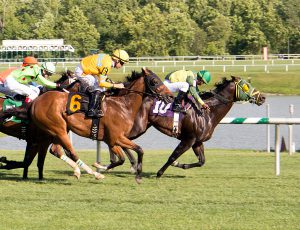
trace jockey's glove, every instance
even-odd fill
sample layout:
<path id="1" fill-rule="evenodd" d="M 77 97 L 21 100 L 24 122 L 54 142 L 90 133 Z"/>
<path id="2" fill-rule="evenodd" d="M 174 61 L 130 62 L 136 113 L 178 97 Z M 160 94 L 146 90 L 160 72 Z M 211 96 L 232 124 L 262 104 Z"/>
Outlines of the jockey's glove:
<path id="1" fill-rule="evenodd" d="M 56 89 L 62 90 L 66 87 L 65 86 L 60 84 L 61 83 L 56 83 Z"/>

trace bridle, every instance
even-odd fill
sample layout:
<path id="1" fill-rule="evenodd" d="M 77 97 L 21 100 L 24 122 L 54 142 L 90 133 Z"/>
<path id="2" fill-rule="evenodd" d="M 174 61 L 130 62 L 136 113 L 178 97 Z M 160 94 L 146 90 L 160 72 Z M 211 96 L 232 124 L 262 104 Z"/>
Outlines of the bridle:
<path id="1" fill-rule="evenodd" d="M 170 97 L 173 97 L 169 95 L 164 95 L 156 92 L 157 88 L 159 88 L 162 84 L 163 86 L 163 82 L 159 81 L 156 81 L 152 80 L 156 77 L 147 76 L 149 77 L 144 77 L 144 81 L 147 89 L 147 93 L 146 91 L 142 91 L 134 90 L 126 88 L 122 89 L 123 90 L 127 90 L 127 91 L 136 93 L 142 95 L 144 95 L 166 101 L 166 102 L 170 101 Z"/>
<path id="2" fill-rule="evenodd" d="M 258 103 L 258 99 L 260 98 L 260 94 L 262 94 L 258 91 L 254 91 L 256 90 L 248 83 L 245 80 L 241 79 L 237 82 L 235 82 L 235 101 L 247 101 L 251 103 Z M 254 97 L 257 95 L 258 95 L 256 98 Z"/>
<path id="3" fill-rule="evenodd" d="M 243 101 L 253 103 L 258 103 L 258 99 L 260 98 L 260 94 L 262 94 L 258 91 L 255 91 L 254 87 L 252 87 L 249 83 L 242 79 L 238 80 L 240 81 L 234 82 L 235 86 L 235 95 L 233 100 L 230 100 L 221 95 L 217 93 L 213 90 L 211 92 L 214 96 L 215 98 L 219 100 L 224 104 L 233 103 L 239 101 Z"/>

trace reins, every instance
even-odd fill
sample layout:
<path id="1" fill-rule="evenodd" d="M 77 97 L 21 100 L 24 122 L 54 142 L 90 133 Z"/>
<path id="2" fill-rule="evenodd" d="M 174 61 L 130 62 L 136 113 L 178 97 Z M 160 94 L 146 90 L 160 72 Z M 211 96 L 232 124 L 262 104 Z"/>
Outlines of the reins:
<path id="1" fill-rule="evenodd" d="M 138 94 L 145 95 L 152 97 L 161 99 L 165 99 L 172 96 L 167 95 L 163 95 L 158 93 L 152 92 L 150 93 L 141 91 L 135 90 L 124 88 L 121 90 L 126 90 L 130 92 L 133 92 Z"/>

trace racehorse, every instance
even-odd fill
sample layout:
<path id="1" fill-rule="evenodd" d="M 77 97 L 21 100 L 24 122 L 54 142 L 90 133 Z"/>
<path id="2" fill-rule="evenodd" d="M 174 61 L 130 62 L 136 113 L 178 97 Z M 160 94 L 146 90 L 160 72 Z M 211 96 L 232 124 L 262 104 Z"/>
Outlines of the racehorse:
<path id="1" fill-rule="evenodd" d="M 174 136 L 181 141 L 180 142 L 171 155 L 168 160 L 157 173 L 157 178 L 161 177 L 167 168 L 171 165 L 184 169 L 203 166 L 205 162 L 204 147 L 203 143 L 211 138 L 215 128 L 226 114 L 227 114 L 236 101 L 247 101 L 261 106 L 265 100 L 265 96 L 251 86 L 251 84 L 240 78 L 232 76 L 230 80 L 224 78 L 221 82 L 217 83 L 215 89 L 209 92 L 204 93 L 201 97 L 211 108 L 211 112 L 202 112 L 191 99 L 186 99 L 187 103 L 186 105 L 187 109 L 186 114 L 182 114 L 182 118 L 179 122 L 178 127 L 178 132 L 174 132 L 173 120 L 173 116 L 161 116 L 157 111 L 162 111 L 166 113 L 166 108 L 171 106 L 168 104 L 155 100 L 155 98 L 149 96 L 145 97 L 142 105 L 136 117 L 133 128 L 129 136 L 130 139 L 134 139 L 145 133 L 150 126 L 153 126 L 161 132 L 169 136 L 174 137 Z M 199 162 L 188 164 L 181 164 L 175 160 L 192 147 L 192 148 Z M 127 155 L 133 157 L 129 152 Z M 113 157 L 110 161 L 114 161 Z M 103 169 L 103 165 L 99 167 Z M 129 150 L 123 149 L 127 152 Z"/>
<path id="2" fill-rule="evenodd" d="M 23 175 L 23 179 L 28 179 L 28 168 L 32 162 L 37 153 L 38 155 L 38 159 L 37 164 L 39 175 L 39 179 L 43 179 L 43 170 L 45 157 L 47 152 L 48 148 L 52 142 L 52 137 L 38 128 L 36 125 L 29 121 L 16 123 L 16 122 L 11 120 L 4 123 L 0 124 L 0 131 L 8 135 L 16 137 L 20 139 L 24 139 L 27 143 L 26 148 L 24 159 L 23 161 L 12 161 L 3 156 L 0 157 L 0 169 L 7 169 L 7 170 L 19 168 L 24 168 Z M 50 151 L 54 155 L 62 157 L 68 164 L 68 158 L 61 153 L 57 146 L 51 146 Z M 71 79 L 72 72 L 68 71 L 62 74 L 62 79 L 66 78 Z M 5 97 L 0 97 L 0 108 L 2 108 L 5 99 L 8 99 Z M 76 176 L 79 176 L 78 173 L 79 168 L 77 167 L 74 171 Z M 75 165 L 71 163 L 75 168 Z"/>
<path id="3" fill-rule="evenodd" d="M 122 89 L 120 96 L 114 96 L 108 97 L 103 102 L 103 108 L 105 115 L 100 121 L 97 140 L 103 140 L 119 158 L 123 163 L 125 159 L 120 147 L 131 149 L 137 152 L 138 156 L 138 160 L 136 177 L 136 181 L 140 183 L 141 179 L 143 152 L 142 148 L 131 141 L 127 138 L 133 125 L 135 117 L 142 103 L 142 100 L 145 94 L 149 93 L 150 87 L 144 83 L 150 81 L 145 79 L 159 79 L 153 72 L 147 69 L 142 69 L 142 73 L 139 74 L 134 72 L 127 83 L 126 89 Z M 68 98 L 68 94 L 63 92 L 52 91 L 44 93 L 31 103 L 30 116 L 33 122 L 46 133 L 53 137 L 53 143 L 61 145 L 67 153 L 69 157 L 90 174 L 94 175 L 96 179 L 103 179 L 103 175 L 94 171 L 79 159 L 69 139 L 67 132 L 70 130 L 79 135 L 85 137 L 90 137 L 92 123 L 92 119 L 86 119 L 85 115 L 81 113 L 75 113 L 68 116 L 66 113 L 66 106 Z M 119 165 L 119 162 L 110 164 L 107 168 L 112 168 Z M 119 117 L 113 120 L 112 117 L 116 117 L 117 114 Z"/>

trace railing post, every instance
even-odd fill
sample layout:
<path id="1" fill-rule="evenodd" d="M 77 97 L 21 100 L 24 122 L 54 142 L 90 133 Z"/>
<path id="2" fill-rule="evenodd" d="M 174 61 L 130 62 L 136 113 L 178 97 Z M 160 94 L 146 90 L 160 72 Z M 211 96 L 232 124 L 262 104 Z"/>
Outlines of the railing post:
<path id="1" fill-rule="evenodd" d="M 275 175 L 278 176 L 280 175 L 280 133 L 279 126 L 277 123 L 275 126 Z"/>
<path id="2" fill-rule="evenodd" d="M 267 124 L 267 152 L 270 153 L 270 124 Z M 266 117 L 268 117 L 269 119 L 270 115 L 270 106 L 268 103 L 266 106 Z"/>
<path id="3" fill-rule="evenodd" d="M 288 125 L 289 133 L 289 155 L 292 155 L 293 153 L 293 125 Z M 292 104 L 291 103 L 289 107 L 290 117 L 293 117 L 294 109 L 294 105 Z"/>
<path id="4" fill-rule="evenodd" d="M 99 163 L 101 162 L 101 142 L 99 141 L 97 141 L 97 147 L 96 158 L 96 162 Z M 98 167 L 96 171 L 99 172 L 100 172 L 100 168 L 99 170 Z"/>

